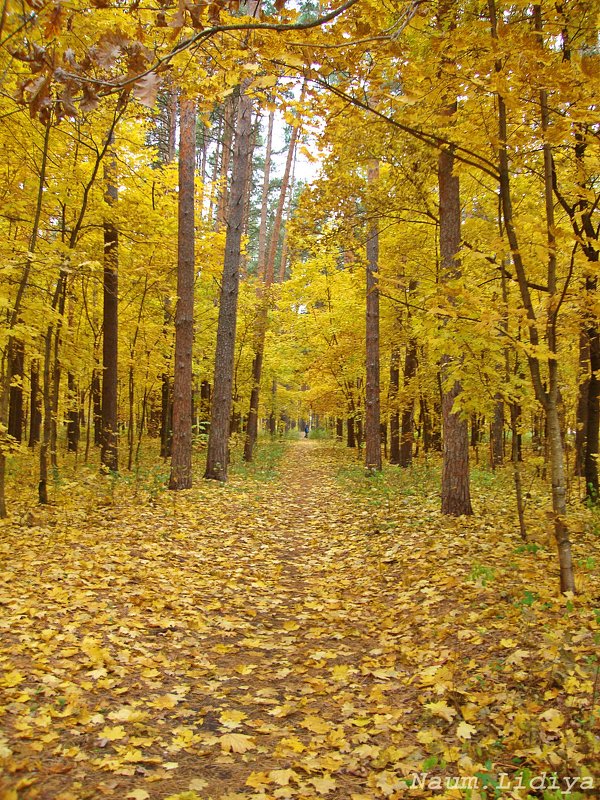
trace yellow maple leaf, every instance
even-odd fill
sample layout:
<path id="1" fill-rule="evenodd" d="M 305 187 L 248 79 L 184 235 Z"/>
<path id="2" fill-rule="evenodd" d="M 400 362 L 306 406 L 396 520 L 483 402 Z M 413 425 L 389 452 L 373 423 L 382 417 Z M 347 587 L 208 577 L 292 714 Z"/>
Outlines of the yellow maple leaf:
<path id="1" fill-rule="evenodd" d="M 424 744 L 428 744 L 440 738 L 440 735 L 438 731 L 433 729 L 425 729 L 417 733 L 416 737 L 418 741 Z"/>
<path id="2" fill-rule="evenodd" d="M 171 709 L 175 707 L 181 699 L 177 695 L 171 694 L 166 694 L 157 697 L 152 701 L 147 704 L 150 706 L 159 709 Z"/>
<path id="3" fill-rule="evenodd" d="M 146 790 L 142 789 L 136 789 L 129 792 L 125 797 L 129 800 L 147 800 L 150 796 Z"/>
<path id="4" fill-rule="evenodd" d="M 451 723 L 453 719 L 457 714 L 456 710 L 447 705 L 446 701 L 438 701 L 436 702 L 430 702 L 425 704 L 425 707 L 433 713 L 433 714 L 442 718 Z"/>
<path id="5" fill-rule="evenodd" d="M 327 794 L 331 791 L 336 788 L 337 785 L 336 780 L 332 779 L 330 775 L 326 773 L 323 777 L 310 778 L 307 782 L 313 785 L 319 794 Z"/>
<path id="6" fill-rule="evenodd" d="M 243 720 L 247 719 L 247 715 L 243 712 L 234 710 L 225 710 L 219 717 L 221 724 L 226 727 L 233 729 L 238 727 L 242 724 Z"/>
<path id="7" fill-rule="evenodd" d="M 470 739 L 476 731 L 476 727 L 464 721 L 460 721 L 462 722 L 457 726 L 457 735 L 462 739 Z"/>
<path id="8" fill-rule="evenodd" d="M 106 726 L 99 732 L 98 736 L 101 738 L 106 739 L 110 741 L 114 741 L 122 739 L 127 735 L 124 727 L 119 725 L 111 727 L 110 726 Z"/>
<path id="9" fill-rule="evenodd" d="M 272 782 L 267 772 L 252 771 L 246 780 L 246 785 L 252 788 L 259 789 Z"/>
<path id="10" fill-rule="evenodd" d="M 557 731 L 564 725 L 565 719 L 562 713 L 555 709 L 549 709 L 539 715 L 545 729 L 549 731 Z"/>
<path id="11" fill-rule="evenodd" d="M 331 725 L 320 717 L 309 715 L 304 718 L 300 723 L 301 726 L 317 734 L 325 734 L 331 729 Z"/>
<path id="12" fill-rule="evenodd" d="M 269 771 L 268 775 L 271 781 L 281 786 L 285 786 L 289 785 L 290 780 L 297 777 L 297 773 L 295 773 L 293 769 L 287 768 L 289 769 L 278 769 Z"/>
<path id="13" fill-rule="evenodd" d="M 219 739 L 222 751 L 225 752 L 232 752 L 241 754 L 255 747 L 255 743 L 252 737 L 242 734 L 234 733 L 223 734 Z"/>

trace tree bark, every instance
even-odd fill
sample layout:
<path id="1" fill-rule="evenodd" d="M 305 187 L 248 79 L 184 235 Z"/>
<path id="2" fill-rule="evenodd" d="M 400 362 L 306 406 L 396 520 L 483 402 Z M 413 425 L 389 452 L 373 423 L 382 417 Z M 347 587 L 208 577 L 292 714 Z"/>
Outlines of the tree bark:
<path id="1" fill-rule="evenodd" d="M 407 400 L 402 412 L 401 429 L 400 436 L 399 463 L 401 467 L 410 467 L 412 460 L 414 441 L 414 397 Z M 410 385 L 416 374 L 418 364 L 417 357 L 417 341 L 412 337 L 408 342 L 405 356 L 404 373 L 404 388 L 410 390 Z"/>
<path id="2" fill-rule="evenodd" d="M 107 184 L 105 193 L 106 215 L 103 225 L 104 243 L 103 317 L 103 343 L 102 360 L 103 368 L 102 391 L 102 420 L 101 465 L 104 470 L 118 473 L 118 255 L 119 237 L 118 230 L 109 212 L 117 202 L 118 193 L 115 183 L 115 162 L 105 169 Z"/>
<path id="3" fill-rule="evenodd" d="M 72 373 L 68 372 L 67 376 L 68 398 L 67 425 L 67 449 L 71 452 L 77 452 L 80 438 L 80 418 L 79 395 L 74 377 Z"/>
<path id="4" fill-rule="evenodd" d="M 231 415 L 239 278 L 243 224 L 244 201 L 248 177 L 248 151 L 251 144 L 251 102 L 242 88 L 239 95 L 231 189 L 228 209 L 224 265 L 221 287 L 213 386 L 213 398 L 205 477 L 226 482 L 228 467 L 228 452 L 229 424 Z"/>
<path id="5" fill-rule="evenodd" d="M 35 359 L 31 361 L 30 374 L 30 407 L 29 436 L 28 447 L 33 448 L 40 440 L 41 422 L 42 418 L 40 401 L 39 370 L 39 360 Z"/>
<path id="6" fill-rule="evenodd" d="M 264 291 L 260 291 L 261 299 L 255 330 L 255 350 L 252 368 L 252 387 L 244 447 L 244 460 L 251 463 L 258 430 L 258 415 L 260 399 L 260 391 L 266 334 L 268 322 L 268 312 L 270 301 L 270 288 L 274 280 L 274 271 L 276 254 L 281 228 L 286 195 L 298 132 L 298 125 L 294 125 L 288 149 L 284 173 L 282 179 L 279 198 L 271 234 L 271 239 L 264 267 Z M 265 196 L 265 185 L 263 182 L 263 203 L 268 200 L 268 188 Z M 261 229 L 262 227 L 262 214 L 267 212 L 263 206 L 261 210 Z"/>
<path id="7" fill-rule="evenodd" d="M 22 442 L 23 416 L 23 394 L 24 360 L 25 353 L 24 344 L 21 340 L 11 337 L 9 341 L 8 348 L 9 373 L 11 377 L 11 381 L 9 394 L 8 434 L 14 438 L 17 442 Z"/>
<path id="8" fill-rule="evenodd" d="M 365 400 L 365 465 L 368 470 L 380 471 L 382 467 L 380 415 L 380 364 L 379 341 L 379 286 L 378 282 L 379 238 L 378 224 L 375 216 L 371 216 L 368 225 L 366 248 L 367 252 L 366 283 L 366 377 Z M 373 187 L 379 180 L 379 163 L 373 160 L 368 169 L 368 184 Z M 371 215 L 376 214 L 373 208 Z"/>
<path id="9" fill-rule="evenodd" d="M 400 465 L 400 414 L 398 406 L 398 396 L 400 385 L 399 381 L 400 377 L 400 352 L 396 346 L 392 350 L 390 364 L 390 403 L 391 407 L 390 416 L 390 452 L 389 463 L 393 465 Z"/>
<path id="10" fill-rule="evenodd" d="M 171 469 L 169 488 L 176 490 L 190 488 L 192 484 L 192 360 L 193 343 L 195 258 L 194 197 L 196 110 L 194 101 L 186 99 L 180 102 L 179 190 L 178 197 L 178 242 L 177 303 L 175 315 L 175 370 L 173 400 L 173 428 Z"/>
<path id="11" fill-rule="evenodd" d="M 451 358 L 443 355 L 440 366 L 444 388 L 442 400 L 443 441 L 442 494 L 442 513 L 455 516 L 472 514 L 469 477 L 469 443 L 467 422 L 454 407 L 457 397 L 461 394 L 462 388 L 459 382 L 455 380 L 448 386 Z M 458 177 L 453 174 L 454 166 L 454 156 L 450 149 L 440 151 L 438 162 L 440 253 L 442 276 L 444 281 L 459 277 L 460 271 L 457 259 L 460 250 L 461 228 L 460 190 Z"/>

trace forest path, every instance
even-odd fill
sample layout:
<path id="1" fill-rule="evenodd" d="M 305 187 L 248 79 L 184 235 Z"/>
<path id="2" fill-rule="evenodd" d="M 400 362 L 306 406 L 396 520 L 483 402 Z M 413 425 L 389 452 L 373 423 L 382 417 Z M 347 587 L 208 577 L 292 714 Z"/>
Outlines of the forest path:
<path id="1" fill-rule="evenodd" d="M 410 672 L 399 648 L 408 626 L 407 606 L 398 602 L 397 584 L 372 550 L 371 514 L 345 491 L 335 477 L 343 461 L 334 445 L 302 439 L 289 445 L 275 480 L 259 481 L 234 476 L 226 486 L 199 480 L 191 491 L 132 496 L 129 485 L 114 484 L 105 497 L 94 482 L 68 505 L 36 512 L 35 526 L 24 536 L 19 528 L 0 540 L 7 561 L 1 599 L 9 610 L 4 625 L 4 672 L 11 700 L 3 721 L 15 771 L 4 778 L 5 800 L 80 800 L 110 797 L 159 800 L 190 789 L 203 800 L 244 797 L 388 797 L 399 777 L 385 768 L 400 756 L 423 757 L 417 742 L 409 748 L 402 719 L 409 709 L 407 682 Z M 366 765 L 379 756 L 377 769 Z"/>
<path id="2" fill-rule="evenodd" d="M 594 640 L 599 624 L 590 598 L 565 614 L 563 599 L 555 597 L 555 556 L 551 550 L 525 551 L 506 510 L 505 489 L 485 497 L 495 516 L 464 519 L 442 519 L 426 467 L 369 478 L 349 462 L 347 450 L 331 443 L 302 439 L 289 444 L 275 475 L 237 469 L 226 485 L 196 479 L 193 489 L 174 493 L 124 478 L 99 480 L 95 468 L 54 490 L 56 506 L 33 510 L 0 526 L 0 691 L 0 767 L 0 800 L 313 800 L 401 800 L 416 773 L 473 775 L 495 762 L 496 772 L 510 768 L 512 752 L 531 770 L 555 769 L 557 730 L 571 724 L 577 744 L 568 753 L 582 764 L 598 764 L 594 742 L 570 715 L 565 692 L 547 690 L 564 676 L 570 699 L 586 715 L 594 685 Z M 458 797 L 426 788 L 410 790 L 410 797 Z M 570 642 L 564 662 L 555 642 Z M 579 545 L 578 558 L 591 546 L 590 536 Z M 586 592 L 597 591 L 592 574 Z"/>

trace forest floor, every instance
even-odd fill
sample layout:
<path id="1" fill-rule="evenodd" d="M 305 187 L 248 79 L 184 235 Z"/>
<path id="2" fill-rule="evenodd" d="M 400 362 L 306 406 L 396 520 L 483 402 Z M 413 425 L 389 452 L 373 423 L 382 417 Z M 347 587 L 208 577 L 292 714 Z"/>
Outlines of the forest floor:
<path id="1" fill-rule="evenodd" d="M 194 489 L 177 493 L 138 487 L 92 476 L 62 485 L 51 508 L 21 510 L 0 527 L 1 580 L 0 727 L 0 800 L 166 800 L 224 800 L 325 797 L 352 800 L 387 798 L 596 797 L 600 796 L 600 681 L 598 675 L 600 529 L 592 512 L 575 505 L 572 524 L 580 593 L 574 597 L 559 596 L 557 563 L 542 499 L 530 501 L 531 542 L 522 543 L 515 525 L 508 478 L 481 472 L 474 485 L 476 517 L 444 519 L 428 465 L 368 478 L 340 445 L 303 439 L 287 445 L 279 464 L 266 475 L 238 472 L 226 486 L 197 479 Z"/>

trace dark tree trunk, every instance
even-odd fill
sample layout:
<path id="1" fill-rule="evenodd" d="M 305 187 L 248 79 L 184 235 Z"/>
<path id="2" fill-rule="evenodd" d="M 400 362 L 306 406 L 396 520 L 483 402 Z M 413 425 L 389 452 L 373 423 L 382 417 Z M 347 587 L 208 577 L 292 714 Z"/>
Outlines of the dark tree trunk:
<path id="1" fill-rule="evenodd" d="M 40 441 L 41 425 L 42 418 L 41 405 L 39 375 L 39 361 L 36 359 L 31 362 L 30 377 L 30 421 L 28 446 L 32 448 Z"/>
<path id="2" fill-rule="evenodd" d="M 194 308 L 195 248 L 194 205 L 195 144 L 196 136 L 196 111 L 195 102 L 191 100 L 181 100 L 180 107 L 179 189 L 178 198 L 178 241 L 177 304 L 175 314 L 175 366 L 173 400 L 173 421 L 172 454 L 169 488 L 176 490 L 190 488 L 192 484 L 192 364 Z"/>
<path id="3" fill-rule="evenodd" d="M 403 409 L 402 414 L 400 440 L 399 463 L 401 467 L 409 467 L 412 462 L 414 439 L 414 399 L 412 396 Z M 405 356 L 404 373 L 404 387 L 410 389 L 411 383 L 415 377 L 418 365 L 417 358 L 417 344 L 415 339 L 411 338 L 408 343 Z"/>
<path id="4" fill-rule="evenodd" d="M 355 422 L 353 415 L 347 418 L 347 447 L 352 448 L 356 448 Z"/>
<path id="5" fill-rule="evenodd" d="M 461 392 L 461 386 L 456 380 L 443 391 L 442 406 L 443 437 L 442 502 L 442 513 L 456 516 L 472 514 L 469 479 L 469 444 L 467 423 L 454 408 L 454 402 Z M 459 180 L 454 173 L 454 155 L 450 149 L 440 151 L 438 159 L 438 171 L 440 230 L 440 256 L 443 281 L 459 277 L 459 269 L 457 258 L 460 251 L 461 225 L 460 193 Z M 447 355 L 441 359 L 441 370 L 443 378 L 447 377 L 451 361 Z"/>
<path id="6" fill-rule="evenodd" d="M 14 438 L 17 442 L 22 442 L 23 420 L 23 394 L 24 360 L 25 351 L 23 342 L 15 338 L 11 337 L 8 346 L 8 357 L 10 361 L 9 372 L 11 380 L 9 396 L 8 434 Z"/>
<path id="7" fill-rule="evenodd" d="M 595 503 L 599 503 L 598 467 L 600 412 L 600 335 L 595 317 L 589 320 L 586 334 L 589 344 L 590 372 L 587 401 L 587 413 L 586 440 L 584 472 L 586 487 L 586 498 Z M 597 290 L 597 278 L 587 276 L 586 281 L 586 288 L 590 296 Z"/>
<path id="8" fill-rule="evenodd" d="M 589 340 L 584 330 L 580 333 L 579 348 L 579 384 L 577 408 L 576 415 L 575 456 L 574 475 L 583 477 L 585 473 L 585 459 L 587 435 L 590 378 L 589 373 L 590 355 Z"/>
<path id="9" fill-rule="evenodd" d="M 342 441 L 343 439 L 343 419 L 337 416 L 336 421 L 336 440 L 338 441 Z"/>
<path id="10" fill-rule="evenodd" d="M 79 394 L 74 377 L 70 371 L 67 375 L 68 399 L 69 405 L 67 415 L 67 448 L 69 452 L 77 452 L 80 438 L 80 421 Z"/>
<path id="11" fill-rule="evenodd" d="M 102 411 L 101 384 L 99 370 L 95 368 L 93 371 L 90 388 L 92 403 L 92 410 L 94 434 L 94 444 L 99 447 L 102 442 Z M 87 423 L 91 424 L 90 419 Z"/>
<path id="12" fill-rule="evenodd" d="M 368 470 L 380 471 L 382 467 L 380 432 L 380 368 L 379 345 L 379 287 L 378 283 L 379 237 L 378 225 L 375 216 L 369 222 L 368 236 L 366 245 L 367 255 L 366 286 L 366 376 L 365 399 L 365 465 Z M 368 168 L 368 184 L 373 185 L 379 181 L 379 164 L 375 160 Z"/>
<path id="13" fill-rule="evenodd" d="M 396 465 L 400 465 L 400 413 L 398 407 L 398 394 L 400 385 L 399 381 L 400 375 L 400 352 L 395 346 L 392 351 L 390 365 L 390 403 L 391 407 L 390 418 L 390 456 L 389 460 L 390 464 Z"/>
<path id="14" fill-rule="evenodd" d="M 104 239 L 103 325 L 103 345 L 102 360 L 103 368 L 102 391 L 102 420 L 101 465 L 107 471 L 118 472 L 118 251 L 119 239 L 118 230 L 109 212 L 117 202 L 117 188 L 114 184 L 114 162 L 106 171 L 106 177 L 109 181 L 105 195 L 105 201 L 107 205 L 107 215 L 103 225 Z"/>
<path id="15" fill-rule="evenodd" d="M 238 298 L 241 257 L 241 241 L 243 226 L 244 201 L 248 179 L 248 151 L 251 144 L 251 103 L 242 90 L 239 95 L 231 189 L 227 221 L 224 265 L 221 288 L 213 387 L 213 398 L 205 477 L 222 481 L 227 480 L 229 427 L 231 414 Z"/>
<path id="16" fill-rule="evenodd" d="M 172 430 L 173 396 L 170 378 L 168 374 L 163 373 L 161 380 L 161 421 L 160 434 L 161 450 L 160 454 L 162 458 L 170 458 L 172 451 Z"/>
<path id="17" fill-rule="evenodd" d="M 500 394 L 497 394 L 495 399 L 494 414 L 490 429 L 490 447 L 491 463 L 492 469 L 502 465 L 504 460 L 504 403 Z"/>

